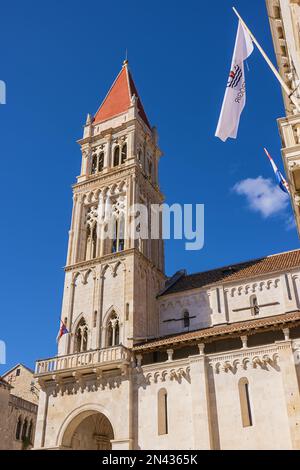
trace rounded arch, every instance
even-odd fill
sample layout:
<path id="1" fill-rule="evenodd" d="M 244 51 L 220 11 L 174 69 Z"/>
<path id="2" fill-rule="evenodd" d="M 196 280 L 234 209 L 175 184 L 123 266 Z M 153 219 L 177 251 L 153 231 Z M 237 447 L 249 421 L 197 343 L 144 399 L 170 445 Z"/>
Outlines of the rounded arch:
<path id="1" fill-rule="evenodd" d="M 82 283 L 84 283 L 83 273 L 79 271 L 75 273 L 74 273 L 73 277 L 72 282 L 74 285 L 74 286 L 78 285 L 79 280 L 81 280 Z"/>
<path id="2" fill-rule="evenodd" d="M 124 261 L 122 260 L 118 260 L 118 262 L 113 266 L 112 271 L 113 276 L 116 276 L 119 269 L 120 268 L 124 270 L 122 271 L 126 271 L 126 266 Z"/>
<path id="3" fill-rule="evenodd" d="M 90 275 L 91 275 L 93 280 L 97 279 L 96 278 L 96 274 L 94 269 L 93 268 L 89 268 L 86 272 L 82 274 L 83 282 L 85 284 L 87 283 Z"/>
<path id="4" fill-rule="evenodd" d="M 87 403 L 70 412 L 63 421 L 59 429 L 57 437 L 56 444 L 59 447 L 71 447 L 73 437 L 76 430 L 83 420 L 93 415 L 98 413 L 104 417 L 110 424 L 114 440 L 116 437 L 116 430 L 112 419 L 110 414 L 102 405 L 98 404 L 91 403 Z"/>
<path id="5" fill-rule="evenodd" d="M 111 265 L 107 264 L 101 267 L 101 277 L 104 277 L 104 279 L 107 272 L 110 267 L 110 266 Z"/>

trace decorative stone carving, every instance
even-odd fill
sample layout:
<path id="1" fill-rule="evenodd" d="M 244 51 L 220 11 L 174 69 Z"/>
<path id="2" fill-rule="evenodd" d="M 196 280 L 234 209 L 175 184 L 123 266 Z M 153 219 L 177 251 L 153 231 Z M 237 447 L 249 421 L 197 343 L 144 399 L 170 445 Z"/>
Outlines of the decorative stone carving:
<path id="1" fill-rule="evenodd" d="M 278 361 L 279 357 L 277 353 L 272 354 L 252 355 L 246 356 L 242 353 L 240 358 L 234 358 L 234 356 L 230 359 L 222 361 L 210 361 L 209 363 L 212 368 L 217 375 L 222 371 L 226 373 L 230 372 L 235 374 L 240 366 L 244 370 L 248 369 L 249 365 L 254 369 L 259 367 L 267 370 L 269 366 L 276 369 L 278 366 Z"/>

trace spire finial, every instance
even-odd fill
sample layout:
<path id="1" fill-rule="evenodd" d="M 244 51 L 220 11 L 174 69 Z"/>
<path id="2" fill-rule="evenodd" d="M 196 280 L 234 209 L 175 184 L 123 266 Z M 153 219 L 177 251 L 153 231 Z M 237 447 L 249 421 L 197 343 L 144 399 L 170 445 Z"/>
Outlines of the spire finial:
<path id="1" fill-rule="evenodd" d="M 128 51 L 126 47 L 125 54 L 125 58 L 123 62 L 123 66 L 129 65 L 128 64 Z"/>

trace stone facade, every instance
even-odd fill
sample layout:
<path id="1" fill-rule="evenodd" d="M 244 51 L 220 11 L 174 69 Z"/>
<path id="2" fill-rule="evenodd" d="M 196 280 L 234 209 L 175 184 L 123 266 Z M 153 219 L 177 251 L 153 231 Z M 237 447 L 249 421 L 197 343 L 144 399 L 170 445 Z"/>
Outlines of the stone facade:
<path id="1" fill-rule="evenodd" d="M 74 187 L 74 203 L 67 260 L 61 322 L 62 327 L 57 356 L 37 362 L 35 376 L 41 388 L 35 442 L 35 449 L 300 449 L 300 395 L 299 391 L 300 325 L 300 250 L 289 252 L 189 276 L 183 271 L 167 280 L 164 273 L 163 240 L 123 239 L 120 225 L 129 226 L 132 216 L 128 209 L 132 203 L 157 204 L 164 200 L 158 185 L 158 162 L 161 154 L 158 148 L 156 129 L 150 128 L 126 62 L 105 100 L 94 117 L 88 116 L 83 139 L 79 141 L 82 152 L 81 173 Z M 109 204 L 113 208 L 109 215 L 117 224 L 111 241 L 100 236 L 108 223 L 107 212 Z"/>
<path id="2" fill-rule="evenodd" d="M 0 381 L 0 412 L 1 416 L 0 425 L 0 449 L 20 450 L 29 449 L 33 447 L 38 405 L 39 388 L 33 377 L 33 371 L 19 363 L 12 369 L 3 375 Z"/>

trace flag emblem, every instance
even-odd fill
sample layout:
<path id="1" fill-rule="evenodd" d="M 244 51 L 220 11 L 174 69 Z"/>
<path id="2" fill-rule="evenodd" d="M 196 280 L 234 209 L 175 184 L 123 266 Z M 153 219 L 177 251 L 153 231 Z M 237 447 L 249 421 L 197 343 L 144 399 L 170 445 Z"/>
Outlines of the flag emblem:
<path id="1" fill-rule="evenodd" d="M 233 70 L 230 71 L 229 78 L 227 85 L 227 87 L 232 88 L 236 88 L 239 84 L 243 76 L 243 73 L 241 68 L 239 65 L 235 65 Z"/>

